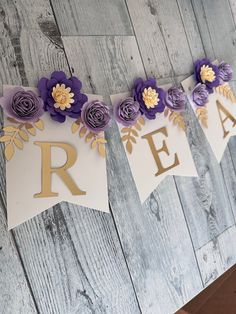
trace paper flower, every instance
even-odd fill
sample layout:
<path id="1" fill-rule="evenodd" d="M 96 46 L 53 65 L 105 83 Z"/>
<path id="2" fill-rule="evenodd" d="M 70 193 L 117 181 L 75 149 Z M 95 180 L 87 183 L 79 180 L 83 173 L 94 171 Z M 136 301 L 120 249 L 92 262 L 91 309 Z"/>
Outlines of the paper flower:
<path id="1" fill-rule="evenodd" d="M 199 83 L 205 84 L 207 89 L 209 93 L 213 93 L 213 88 L 218 86 L 220 85 L 219 70 L 217 66 L 211 63 L 209 59 L 205 58 L 204 59 L 198 60 L 194 63 L 195 69 L 194 69 L 196 81 Z"/>
<path id="2" fill-rule="evenodd" d="M 140 109 L 141 113 L 145 115 L 147 119 L 155 119 L 156 117 L 156 113 L 160 112 L 159 113 L 164 111 L 165 106 L 164 97 L 165 99 L 165 94 L 164 90 L 158 87 L 157 88 L 156 81 L 154 78 L 149 78 L 149 79 L 145 81 L 141 78 L 138 78 L 134 83 L 134 88 L 133 92 L 134 100 L 138 101 L 140 105 Z"/>
<path id="3" fill-rule="evenodd" d="M 194 103 L 198 106 L 203 106 L 207 103 L 208 99 L 209 93 L 207 89 L 205 84 L 198 83 L 195 87 L 192 92 L 192 99 Z"/>
<path id="4" fill-rule="evenodd" d="M 117 121 L 118 122 L 125 126 L 130 126 L 135 124 L 140 115 L 140 107 L 139 103 L 132 98 L 133 97 L 129 97 L 125 99 L 116 104 L 114 108 L 114 114 L 115 118 Z"/>
<path id="5" fill-rule="evenodd" d="M 19 122 L 34 122 L 38 120 L 42 116 L 44 112 L 43 105 L 43 100 L 39 97 L 32 91 L 26 91 L 21 87 L 16 87 L 6 92 L 4 96 L 0 98 L 0 103 L 7 116 L 13 118 Z"/>
<path id="6" fill-rule="evenodd" d="M 110 123 L 111 119 L 110 112 L 108 106 L 102 102 L 98 100 L 97 100 L 86 103 L 83 107 L 81 114 L 81 118 L 83 123 L 87 129 L 94 133 L 98 133 L 106 130 Z"/>
<path id="7" fill-rule="evenodd" d="M 225 82 L 227 82 L 231 80 L 232 80 L 233 72 L 233 71 L 230 65 L 227 63 L 223 61 L 224 62 L 221 62 L 218 68 L 219 68 L 219 77 L 222 82 L 221 83 L 221 84 Z"/>
<path id="8" fill-rule="evenodd" d="M 168 90 L 165 97 L 165 103 L 167 107 L 174 111 L 181 111 L 185 109 L 186 101 L 186 96 L 182 89 L 176 87 L 172 87 L 168 89 Z"/>
<path id="9" fill-rule="evenodd" d="M 83 104 L 88 100 L 87 96 L 81 92 L 82 83 L 78 78 L 74 77 L 67 78 L 64 72 L 60 71 L 56 71 L 51 74 L 51 79 L 41 78 L 38 84 L 38 88 L 41 96 L 44 102 L 44 109 L 50 113 L 52 119 L 58 122 L 63 123 L 67 116 L 72 118 L 76 118 L 80 117 Z"/>

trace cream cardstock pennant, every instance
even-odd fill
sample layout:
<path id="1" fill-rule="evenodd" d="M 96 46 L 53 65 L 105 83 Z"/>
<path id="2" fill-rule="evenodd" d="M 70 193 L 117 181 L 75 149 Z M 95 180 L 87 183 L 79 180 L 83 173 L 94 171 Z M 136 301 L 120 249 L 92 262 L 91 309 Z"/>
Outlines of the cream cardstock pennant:
<path id="1" fill-rule="evenodd" d="M 123 141 L 128 160 L 130 165 L 131 171 L 135 181 L 142 204 L 147 199 L 150 194 L 167 175 L 197 176 L 197 172 L 192 157 L 189 145 L 184 131 L 180 129 L 163 114 L 158 114 L 156 120 L 149 120 L 145 119 L 145 123 L 143 123 L 142 118 L 139 121 L 139 131 L 134 127 L 131 133 L 134 138 L 135 143 L 131 141 L 131 150 L 128 145 L 129 153 L 127 150 L 127 142 Z M 113 105 L 129 96 L 129 93 L 123 93 L 121 94 L 111 95 L 111 98 Z M 119 129 L 121 137 L 128 134 L 122 131 L 125 127 L 119 124 Z"/>
<path id="2" fill-rule="evenodd" d="M 193 101 L 192 102 L 191 92 L 196 84 L 193 75 L 182 82 L 182 86 L 188 95 L 188 99 L 194 112 L 197 117 L 207 139 L 215 155 L 218 162 L 220 162 L 223 155 L 225 149 L 230 137 L 236 135 L 236 99 L 228 83 L 215 88 L 213 93 L 209 94 L 208 101 L 204 107 L 197 107 Z"/>
<path id="3" fill-rule="evenodd" d="M 90 145 L 76 133 L 73 134 L 71 126 L 74 120 L 67 118 L 64 123 L 58 123 L 52 120 L 49 114 L 45 113 L 41 118 L 44 123 L 44 130 L 39 130 L 35 128 L 37 134 L 28 136 L 28 142 L 23 142 L 23 149 L 14 148 L 14 155 L 11 160 L 6 162 L 7 204 L 8 225 L 9 229 L 15 227 L 40 213 L 61 201 L 65 201 L 102 211 L 109 213 L 106 166 L 106 160 L 99 155 L 96 149 L 91 149 Z M 45 196 L 49 178 L 44 176 L 49 172 L 48 165 L 52 168 L 61 168 L 66 165 L 61 175 L 56 172 L 52 172 L 49 176 L 51 179 L 51 191 L 53 195 Z M 102 101 L 102 97 L 97 95 L 88 95 L 89 101 L 97 99 Z M 4 116 L 4 125 L 13 125 Z M 5 93 L 12 86 L 3 86 L 3 93 Z M 26 88 L 26 90 L 32 90 L 37 94 L 37 90 L 33 88 Z M 81 193 L 74 193 L 77 195 L 72 195 L 72 191 Z M 64 178 L 64 171 L 68 174 Z M 44 189 L 41 184 L 45 184 Z M 44 193 L 41 192 L 45 189 Z"/>

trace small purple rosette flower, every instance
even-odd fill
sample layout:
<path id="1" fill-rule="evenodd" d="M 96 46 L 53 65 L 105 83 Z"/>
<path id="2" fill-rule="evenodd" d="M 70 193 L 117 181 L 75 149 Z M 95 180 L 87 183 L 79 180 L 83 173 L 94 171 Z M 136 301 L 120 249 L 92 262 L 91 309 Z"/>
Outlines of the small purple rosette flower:
<path id="1" fill-rule="evenodd" d="M 183 91 L 182 89 L 176 87 L 173 87 L 169 88 L 166 94 L 165 101 L 166 106 L 169 108 L 174 111 L 182 111 L 185 109 L 186 103 L 186 95 Z"/>
<path id="2" fill-rule="evenodd" d="M 26 91 L 21 87 L 16 87 L 6 92 L 4 96 L 0 98 L 0 103 L 7 116 L 13 118 L 19 122 L 23 123 L 30 122 L 35 122 L 43 115 L 44 111 L 43 106 L 44 108 L 43 100 L 32 91 Z"/>
<path id="3" fill-rule="evenodd" d="M 163 112 L 165 108 L 165 91 L 157 86 L 156 81 L 154 78 L 150 78 L 146 81 L 139 77 L 136 81 L 135 79 L 133 93 L 134 100 L 139 102 L 140 108 L 141 113 L 145 115 L 147 119 L 154 119 L 156 118 L 156 114 L 159 113 Z"/>
<path id="4" fill-rule="evenodd" d="M 194 103 L 198 106 L 203 106 L 207 103 L 208 99 L 209 93 L 207 89 L 205 84 L 202 84 L 200 83 L 196 85 L 192 92 L 192 99 Z"/>
<path id="5" fill-rule="evenodd" d="M 96 101 L 87 102 L 83 107 L 81 113 L 81 118 L 83 123 L 87 129 L 94 133 L 98 133 L 106 130 L 110 123 L 111 119 L 110 111 L 107 105 L 99 100 L 94 100 Z"/>
<path id="6" fill-rule="evenodd" d="M 67 116 L 76 119 L 81 116 L 81 111 L 83 104 L 87 102 L 88 99 L 86 95 L 81 92 L 82 83 L 77 77 L 73 77 L 67 78 L 63 71 L 56 71 L 51 74 L 51 79 L 41 78 L 38 84 L 38 88 L 41 96 L 44 102 L 44 109 L 50 113 L 52 119 L 58 122 L 62 123 L 65 121 Z"/>
<path id="7" fill-rule="evenodd" d="M 133 97 L 129 97 L 121 101 L 114 106 L 114 114 L 116 121 L 127 127 L 135 124 L 140 115 L 140 107 L 139 103 L 132 98 Z"/>
<path id="8" fill-rule="evenodd" d="M 219 64 L 218 69 L 219 67 L 219 77 L 221 81 L 221 84 L 225 83 L 223 82 L 227 82 L 231 80 L 232 80 L 233 72 L 233 71 L 230 65 L 227 63 L 223 61 Z"/>
<path id="9" fill-rule="evenodd" d="M 209 59 L 205 58 L 196 61 L 194 65 L 194 70 L 196 81 L 199 83 L 205 84 L 207 89 L 209 93 L 213 93 L 213 88 L 219 86 L 220 84 L 219 70 L 217 66 L 211 63 Z"/>

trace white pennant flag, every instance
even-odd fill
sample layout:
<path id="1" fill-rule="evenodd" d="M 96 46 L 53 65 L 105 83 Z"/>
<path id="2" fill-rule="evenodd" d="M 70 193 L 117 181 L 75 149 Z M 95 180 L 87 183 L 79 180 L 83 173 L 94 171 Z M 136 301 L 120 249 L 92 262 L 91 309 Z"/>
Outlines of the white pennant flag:
<path id="1" fill-rule="evenodd" d="M 44 130 L 39 130 L 34 126 L 34 131 L 24 130 L 28 138 L 28 142 L 24 142 L 22 138 L 15 136 L 18 140 L 13 141 L 13 155 L 10 161 L 6 162 L 7 207 L 8 225 L 9 229 L 13 228 L 58 203 L 64 201 L 94 209 L 109 212 L 106 167 L 106 160 L 99 155 L 96 149 L 91 149 L 90 143 L 86 143 L 84 133 L 84 138 L 80 138 L 78 133 L 72 133 L 71 127 L 74 120 L 68 119 L 63 123 L 59 123 L 52 120 L 49 114 L 45 113 L 41 119 L 44 123 Z M 55 170 L 48 176 L 47 170 L 47 166 L 54 170 L 62 167 L 66 165 L 61 176 Z M 102 101 L 102 97 L 97 95 L 87 95 L 89 101 L 97 99 Z M 4 125 L 9 126 L 18 127 L 12 123 L 4 116 Z M 3 86 L 3 94 L 8 90 L 11 86 Z M 72 195 L 74 189 L 80 191 L 80 195 Z M 25 88 L 25 90 L 31 90 L 37 93 L 37 89 L 31 88 Z M 48 159 L 50 151 L 50 166 L 44 159 Z M 48 192 L 42 190 L 49 190 L 52 195 L 45 196 Z M 44 184 L 48 185 L 50 180 L 50 187 L 45 187 Z M 65 173 L 66 178 L 62 179 Z M 9 142 L 4 144 L 7 146 Z"/>
<path id="2" fill-rule="evenodd" d="M 215 88 L 213 93 L 208 95 L 208 101 L 205 106 L 202 107 L 196 106 L 192 99 L 192 91 L 196 84 L 196 82 L 193 75 L 182 82 L 182 85 L 187 94 L 188 99 L 194 112 L 197 117 L 207 139 L 209 143 L 218 162 L 220 162 L 223 155 L 225 149 L 230 137 L 236 135 L 236 99 L 230 86 L 228 83 L 226 83 Z"/>
<path id="3" fill-rule="evenodd" d="M 126 128 L 119 124 L 120 137 L 126 140 L 123 142 L 126 153 L 134 180 L 136 184 L 140 199 L 142 203 L 147 199 L 152 192 L 167 175 L 192 176 L 197 176 L 197 173 L 185 132 L 179 128 L 162 113 L 157 115 L 156 120 L 146 120 L 144 125 L 140 119 L 138 130 L 134 126 L 130 134 L 134 140 L 129 141 L 128 151 L 127 148 L 127 135 Z M 113 106 L 122 100 L 130 96 L 130 93 L 121 93 L 123 94 L 110 95 Z"/>

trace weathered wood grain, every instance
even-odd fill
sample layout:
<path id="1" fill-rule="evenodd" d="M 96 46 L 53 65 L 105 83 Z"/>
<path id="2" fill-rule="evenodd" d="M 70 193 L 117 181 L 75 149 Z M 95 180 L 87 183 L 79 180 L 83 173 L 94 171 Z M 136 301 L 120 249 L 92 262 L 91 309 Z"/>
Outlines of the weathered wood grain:
<path id="1" fill-rule="evenodd" d="M 15 246 L 14 240 L 11 234 L 7 232 L 7 227 L 5 214 L 4 209 L 4 204 L 1 199 L 0 204 L 0 314 L 25 313 L 37 313 L 37 311 L 24 273 L 18 253 Z"/>
<path id="2" fill-rule="evenodd" d="M 236 232 L 236 227 L 233 226 L 226 230 L 213 241 L 209 242 L 202 247 L 196 251 L 197 256 L 204 283 L 204 287 L 208 285 L 232 266 L 236 263 L 236 248 L 235 244 Z"/>
<path id="3" fill-rule="evenodd" d="M 145 204 L 141 206 L 116 125 L 113 125 L 107 133 L 108 145 L 108 156 L 107 163 L 108 167 L 109 199 L 128 265 L 141 308 L 144 313 L 171 313 L 196 294 L 202 287 L 192 246 L 174 182 L 172 178 L 166 179 L 150 197 Z M 64 37 L 63 41 L 70 65 L 83 81 L 87 92 L 95 92 L 99 91 L 105 95 L 116 92 L 127 91 L 132 84 L 133 78 L 139 75 L 144 76 L 144 71 L 136 42 L 134 37 L 90 37 Z"/>
<path id="4" fill-rule="evenodd" d="M 36 303 L 40 313 L 86 313 L 90 312 L 103 313 L 139 313 L 139 308 L 113 221 L 111 216 L 75 206 L 69 207 L 65 203 L 62 207 L 58 206 L 21 225 L 13 231 L 16 241 Z M 48 1 L 37 1 L 37 7 L 31 11 L 33 3 L 29 0 L 23 2 L 4 2 L 4 12 L 16 12 L 11 21 L 6 14 L 2 23 L 4 33 L 0 39 L 2 52 L 0 77 L 1 83 L 19 84 L 35 86 L 39 78 L 44 75 L 48 76 L 53 70 L 60 69 L 68 72 L 68 67 L 62 44 L 55 22 L 51 20 L 52 12 Z M 1 155 L 1 189 L 5 190 L 4 179 L 5 171 L 3 165 L 3 155 Z M 24 24 L 23 20 L 30 24 L 36 24 L 31 32 Z M 2 285 L 3 289 L 0 294 L 4 295 L 8 293 L 7 286 Z M 41 18 L 47 10 L 49 20 Z M 12 284 L 15 285 L 16 280 L 13 275 Z M 7 261 L 7 256 L 2 258 L 3 262 Z M 9 266 L 4 263 L 3 270 Z M 0 226 L 5 230 L 5 224 Z M 5 197 L 5 191 L 1 194 Z M 18 313 L 17 310 L 10 313 Z M 67 222 L 71 224 L 67 227 Z M 69 218 L 69 214 L 73 222 Z"/>
<path id="5" fill-rule="evenodd" d="M 79 0 L 81 1 L 73 0 L 65 1 L 51 0 L 61 34 L 64 35 L 132 35 L 132 28 L 131 24 L 125 3 L 123 0 L 114 0 L 116 1 L 105 0 L 101 1 L 97 0 Z"/>

